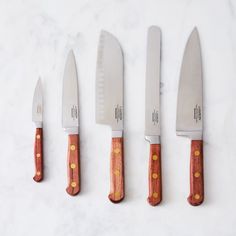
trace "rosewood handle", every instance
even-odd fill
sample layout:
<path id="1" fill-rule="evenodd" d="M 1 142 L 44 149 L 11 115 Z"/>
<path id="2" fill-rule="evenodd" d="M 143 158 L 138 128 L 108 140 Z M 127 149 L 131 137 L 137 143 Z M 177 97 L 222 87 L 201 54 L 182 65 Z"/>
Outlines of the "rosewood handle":
<path id="1" fill-rule="evenodd" d="M 35 169 L 35 173 L 34 178 L 33 176 L 34 181 L 38 182 L 42 181 L 43 177 L 43 129 L 41 128 L 36 128 L 35 139 L 34 151 Z"/>
<path id="2" fill-rule="evenodd" d="M 161 145 L 159 144 L 150 144 L 150 148 L 149 167 L 149 194 L 148 199 L 147 199 L 150 205 L 155 206 L 159 204 L 161 202 L 162 198 L 162 185 L 161 166 Z"/>
<path id="3" fill-rule="evenodd" d="M 110 190 L 109 199 L 114 203 L 118 203 L 123 200 L 124 196 L 124 166 L 123 147 L 123 138 L 112 138 L 111 161 L 110 159 Z"/>
<path id="4" fill-rule="evenodd" d="M 191 143 L 191 150 L 190 169 L 190 194 L 188 198 L 188 201 L 191 205 L 196 206 L 200 205 L 204 200 L 204 186 L 203 157 L 203 141 L 201 140 L 192 140 Z"/>
<path id="5" fill-rule="evenodd" d="M 78 134 L 68 135 L 68 157 L 67 161 L 68 177 L 68 186 L 66 189 L 67 193 L 72 196 L 73 196 L 77 195 L 80 191 L 80 159 L 79 140 L 79 136 Z"/>

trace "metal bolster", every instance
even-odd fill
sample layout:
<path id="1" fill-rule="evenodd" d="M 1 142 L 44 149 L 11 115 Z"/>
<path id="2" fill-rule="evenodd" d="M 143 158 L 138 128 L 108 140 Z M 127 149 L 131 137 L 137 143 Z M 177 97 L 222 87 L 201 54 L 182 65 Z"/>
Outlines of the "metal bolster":
<path id="1" fill-rule="evenodd" d="M 185 131 L 177 130 L 176 133 L 177 136 L 182 136 L 187 137 L 193 140 L 202 140 L 203 136 L 203 135 L 202 131 Z"/>
<path id="2" fill-rule="evenodd" d="M 123 131 L 121 130 L 117 130 L 119 131 L 115 130 L 112 130 L 112 137 L 123 137 Z"/>
<path id="3" fill-rule="evenodd" d="M 36 129 L 37 128 L 42 128 L 43 126 L 43 122 L 39 121 L 35 122 Z"/>
<path id="4" fill-rule="evenodd" d="M 79 134 L 79 128 L 77 127 L 71 127 L 69 128 L 64 128 L 64 131 L 69 134 Z"/>
<path id="5" fill-rule="evenodd" d="M 160 144 L 160 140 L 161 142 L 160 137 L 159 135 L 147 135 L 149 136 L 145 136 L 145 140 L 146 140 L 151 144 Z"/>

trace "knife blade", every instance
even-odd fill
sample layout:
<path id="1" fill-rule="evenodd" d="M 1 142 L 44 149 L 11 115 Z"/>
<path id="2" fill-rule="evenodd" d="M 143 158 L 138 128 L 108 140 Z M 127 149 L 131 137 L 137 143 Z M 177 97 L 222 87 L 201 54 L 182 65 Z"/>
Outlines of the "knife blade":
<path id="1" fill-rule="evenodd" d="M 118 40 L 111 34 L 103 30 L 100 35 L 97 60 L 96 83 L 96 123 L 108 125 L 112 128 L 112 143 L 110 161 L 110 193 L 108 197 L 113 203 L 117 203 L 123 200 L 124 196 L 124 167 L 123 144 L 123 128 L 124 130 L 123 121 L 124 117 L 123 112 L 123 54 Z"/>
<path id="2" fill-rule="evenodd" d="M 64 71 L 63 85 L 62 100 L 62 126 L 68 135 L 68 152 L 67 163 L 68 181 L 68 185 L 66 189 L 67 193 L 72 196 L 77 195 L 80 191 L 80 160 L 79 137 L 79 106 L 78 84 L 78 80 L 76 63 L 74 54 L 72 49 L 68 54 Z"/>
<path id="3" fill-rule="evenodd" d="M 43 129 L 43 100 L 42 83 L 40 78 L 39 78 L 36 85 L 33 98 L 32 113 L 32 121 L 35 123 L 36 127 L 35 137 L 34 150 L 35 174 L 33 178 L 35 182 L 39 182 L 43 180 Z"/>
<path id="4" fill-rule="evenodd" d="M 194 206 L 200 205 L 204 200 L 204 190 L 203 167 L 203 101 L 202 68 L 202 64 L 200 42 L 198 31 L 196 27 L 195 27 L 190 36 L 186 45 L 182 63 L 181 71 L 180 76 L 178 96 L 177 111 L 176 131 L 177 135 L 187 137 L 191 139 L 191 146 L 190 169 L 190 194 L 188 198 L 189 203 Z"/>
<path id="5" fill-rule="evenodd" d="M 146 82 L 145 115 L 145 138 L 150 144 L 149 167 L 149 193 L 148 200 L 149 204 L 153 206 L 157 205 L 161 202 L 162 198 L 162 191 L 161 168 L 161 151 L 160 134 L 161 136 L 160 127 L 160 66 L 161 44 L 161 33 L 160 29 L 156 26 L 151 26 L 148 31 L 147 46 L 147 54 L 146 77 Z"/>

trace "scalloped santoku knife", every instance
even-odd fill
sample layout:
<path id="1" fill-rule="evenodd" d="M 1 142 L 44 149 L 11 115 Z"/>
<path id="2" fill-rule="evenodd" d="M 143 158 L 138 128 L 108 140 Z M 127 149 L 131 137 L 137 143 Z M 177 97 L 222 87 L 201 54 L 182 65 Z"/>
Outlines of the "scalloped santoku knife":
<path id="1" fill-rule="evenodd" d="M 106 31 L 102 31 L 100 37 L 98 49 L 96 83 L 96 123 L 108 125 L 112 128 L 112 141 L 110 167 L 110 190 L 109 199 L 114 203 L 120 202 L 124 197 L 124 174 L 123 151 L 123 54 L 119 43 L 115 37 Z"/>
<path id="2" fill-rule="evenodd" d="M 191 139 L 191 146 L 190 169 L 190 194 L 188 198 L 189 203 L 194 206 L 200 205 L 204 199 L 204 190 L 203 167 L 203 111 L 202 107 L 203 99 L 202 70 L 202 64 L 200 42 L 198 33 L 197 28 L 194 28 L 188 40 L 185 50 L 183 58 L 181 71 L 180 76 L 178 97 L 177 110 L 177 114 L 176 131 L 177 135 L 187 137 Z"/>
<path id="3" fill-rule="evenodd" d="M 35 171 L 35 174 L 33 178 L 36 182 L 40 182 L 43 178 L 43 96 L 41 79 L 39 77 L 34 93 L 32 109 L 32 121 L 35 123 L 36 127 L 35 141 L 34 148 Z"/>
<path id="4" fill-rule="evenodd" d="M 73 196 L 79 193 L 80 189 L 80 160 L 79 137 L 79 108 L 78 99 L 79 101 L 78 94 L 78 81 L 76 63 L 74 54 L 72 50 L 71 50 L 68 55 L 65 67 L 64 73 L 63 84 L 62 107 L 62 126 L 68 135 L 68 155 L 67 159 L 68 181 L 68 185 L 66 189 L 67 193 Z"/>
<path id="5" fill-rule="evenodd" d="M 161 32 L 159 28 L 155 26 L 151 26 L 148 31 L 147 46 L 147 55 L 146 78 L 146 88 L 145 111 L 145 138 L 150 144 L 149 170 L 149 192 L 148 201 L 150 205 L 154 206 L 160 203 L 162 199 L 162 190 L 161 167 L 161 153 L 160 134 L 161 136 L 160 127 L 160 70 L 161 36 Z"/>

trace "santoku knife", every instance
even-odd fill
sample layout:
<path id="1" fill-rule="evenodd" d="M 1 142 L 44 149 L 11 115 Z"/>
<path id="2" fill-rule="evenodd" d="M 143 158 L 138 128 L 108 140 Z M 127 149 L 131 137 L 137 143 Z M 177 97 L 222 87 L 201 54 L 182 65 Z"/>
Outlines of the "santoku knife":
<path id="1" fill-rule="evenodd" d="M 159 28 L 155 26 L 151 26 L 148 31 L 147 46 L 147 55 L 146 78 L 146 83 L 145 116 L 145 136 L 146 140 L 150 143 L 149 171 L 149 192 L 148 201 L 150 205 L 154 206 L 160 203 L 162 199 L 162 189 L 161 166 L 161 149 L 160 134 L 161 136 L 160 127 L 160 58 L 161 36 L 161 32 Z"/>
<path id="2" fill-rule="evenodd" d="M 68 185 L 66 189 L 67 193 L 73 196 L 79 193 L 80 189 L 80 160 L 79 137 L 79 115 L 78 92 L 78 82 L 76 64 L 75 57 L 73 51 L 71 50 L 68 55 L 65 67 L 64 74 L 63 85 L 62 108 L 62 126 L 68 135 L 68 156 L 67 161 L 68 181 Z"/>
<path id="3" fill-rule="evenodd" d="M 202 64 L 200 42 L 198 33 L 197 28 L 194 28 L 189 38 L 185 49 L 180 76 L 178 97 L 177 112 L 176 133 L 181 136 L 185 136 L 191 139 L 191 146 L 190 169 L 190 194 L 188 198 L 188 202 L 194 206 L 200 205 L 204 199 L 204 190 L 203 167 L 203 105 L 202 107 L 203 99 L 202 70 Z"/>
<path id="4" fill-rule="evenodd" d="M 43 102 L 42 85 L 41 80 L 39 77 L 34 93 L 32 111 L 32 119 L 36 126 L 35 142 L 34 149 L 35 171 L 35 174 L 33 178 L 36 182 L 40 182 L 43 178 Z"/>
<path id="5" fill-rule="evenodd" d="M 98 51 L 96 81 L 96 122 L 102 124 L 109 125 L 112 130 L 112 145 L 111 149 L 110 172 L 110 190 L 109 199 L 114 203 L 120 202 L 124 197 L 124 174 L 123 151 L 123 87 L 123 54 L 119 43 L 115 37 L 108 32 L 102 31 L 100 37 Z"/>

